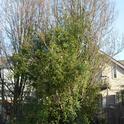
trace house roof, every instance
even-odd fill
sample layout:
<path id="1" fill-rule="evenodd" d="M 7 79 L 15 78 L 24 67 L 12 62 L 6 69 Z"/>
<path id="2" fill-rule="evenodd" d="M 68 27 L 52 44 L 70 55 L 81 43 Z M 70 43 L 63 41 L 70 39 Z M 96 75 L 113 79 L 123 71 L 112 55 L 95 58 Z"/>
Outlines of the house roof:
<path id="1" fill-rule="evenodd" d="M 124 60 L 122 61 L 123 60 L 119 61 L 118 61 L 111 57 L 111 61 L 123 69 L 124 69 Z"/>
<path id="2" fill-rule="evenodd" d="M 106 52 L 100 51 L 100 53 L 104 54 L 108 57 L 107 58 L 111 60 L 111 62 L 115 63 L 117 65 L 123 69 L 124 69 L 124 60 L 117 60 L 105 53 Z"/>
<path id="3" fill-rule="evenodd" d="M 124 65 L 124 60 L 119 60 L 120 63 Z"/>

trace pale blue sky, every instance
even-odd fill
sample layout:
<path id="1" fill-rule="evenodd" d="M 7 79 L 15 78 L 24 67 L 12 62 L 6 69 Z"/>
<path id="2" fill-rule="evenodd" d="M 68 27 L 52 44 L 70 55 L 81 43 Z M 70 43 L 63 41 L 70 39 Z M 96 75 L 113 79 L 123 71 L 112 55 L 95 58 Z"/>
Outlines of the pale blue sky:
<path id="1" fill-rule="evenodd" d="M 113 0 L 111 1 L 116 1 L 115 7 L 118 12 L 117 11 L 116 19 L 114 25 L 114 27 L 117 33 L 119 34 L 117 35 L 116 33 L 115 36 L 116 34 L 118 38 L 118 36 L 119 35 L 119 37 L 123 37 L 123 42 L 122 40 L 123 43 L 124 41 L 124 36 L 123 36 L 124 34 L 124 0 Z M 124 50 L 123 48 L 122 52 L 115 56 L 114 58 L 118 60 L 124 60 Z M 1 2 L 1 0 L 0 0 L 0 4 Z"/>
<path id="2" fill-rule="evenodd" d="M 115 22 L 115 27 L 117 31 L 119 36 L 122 37 L 123 36 L 124 38 L 123 33 L 124 35 L 124 0 L 116 0 L 116 8 L 118 12 L 117 14 L 117 18 Z M 124 60 L 124 50 L 122 50 L 122 52 L 117 55 L 116 56 L 115 58 L 119 60 Z M 124 42 L 123 40 L 122 42 Z"/>

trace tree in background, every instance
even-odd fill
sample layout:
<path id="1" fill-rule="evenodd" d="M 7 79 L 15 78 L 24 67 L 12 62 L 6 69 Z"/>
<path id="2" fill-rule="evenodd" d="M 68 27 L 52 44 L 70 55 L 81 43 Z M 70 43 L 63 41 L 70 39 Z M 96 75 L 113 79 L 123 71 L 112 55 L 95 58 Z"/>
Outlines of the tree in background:
<path id="1" fill-rule="evenodd" d="M 9 42 L 11 46 L 11 60 L 7 62 L 11 65 L 11 71 L 12 76 L 9 77 L 9 81 L 11 79 L 13 83 L 12 87 L 7 87 L 13 95 L 12 101 L 14 102 L 14 107 L 18 103 L 23 102 L 24 98 L 24 91 L 27 91 L 29 86 L 29 95 L 32 87 L 36 90 L 36 94 L 38 98 L 38 102 L 41 104 L 41 109 L 38 109 L 36 113 L 39 118 L 35 119 L 41 123 L 87 123 L 91 121 L 96 110 L 97 106 L 95 99 L 98 95 L 97 86 L 97 78 L 99 71 L 103 64 L 103 60 L 99 52 L 100 46 L 104 43 L 110 29 L 109 25 L 113 22 L 113 8 L 111 3 L 107 0 L 78 0 L 76 1 L 72 0 L 68 1 L 64 0 L 55 0 L 51 1 L 45 0 L 8 0 L 4 2 L 4 17 L 5 21 L 1 22 L 4 33 L 7 37 L 3 43 L 3 44 Z M 8 51 L 4 50 L 7 58 L 8 56 Z M 16 115 L 16 111 L 13 113 Z"/>

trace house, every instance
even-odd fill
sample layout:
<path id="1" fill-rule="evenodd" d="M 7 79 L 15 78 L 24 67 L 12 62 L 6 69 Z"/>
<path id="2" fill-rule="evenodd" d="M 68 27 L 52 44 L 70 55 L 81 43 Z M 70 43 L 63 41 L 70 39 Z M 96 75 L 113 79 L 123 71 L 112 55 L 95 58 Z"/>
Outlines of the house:
<path id="1" fill-rule="evenodd" d="M 118 61 L 111 57 L 107 55 L 107 58 L 109 58 L 109 61 L 106 63 L 105 64 L 103 71 L 102 69 L 101 77 L 102 81 L 106 83 L 106 88 L 101 91 L 101 92 L 103 99 L 103 106 L 110 105 L 110 104 L 114 104 L 118 103 L 120 99 L 119 98 L 118 94 L 122 91 L 124 90 L 124 61 L 122 60 L 123 61 Z"/>
<path id="2" fill-rule="evenodd" d="M 29 101 L 31 99 L 35 97 L 35 93 L 33 89 L 30 88 L 32 87 L 27 87 L 29 86 L 24 83 L 22 85 L 22 82 L 17 82 L 17 87 L 14 82 L 15 81 L 14 78 L 13 74 L 14 74 L 13 70 L 11 69 L 12 65 L 11 67 L 11 62 L 8 62 L 6 57 L 0 57 L 0 115 L 1 115 L 3 120 L 8 120 L 8 117 L 9 119 L 11 113 L 14 109 L 13 108 L 14 99 L 14 95 L 19 92 L 21 97 L 22 99 L 20 100 L 25 100 L 25 103 Z M 20 88 L 22 91 L 23 89 L 23 94 L 21 94 L 22 92 L 20 94 Z M 14 92 L 16 89 L 16 93 Z"/>

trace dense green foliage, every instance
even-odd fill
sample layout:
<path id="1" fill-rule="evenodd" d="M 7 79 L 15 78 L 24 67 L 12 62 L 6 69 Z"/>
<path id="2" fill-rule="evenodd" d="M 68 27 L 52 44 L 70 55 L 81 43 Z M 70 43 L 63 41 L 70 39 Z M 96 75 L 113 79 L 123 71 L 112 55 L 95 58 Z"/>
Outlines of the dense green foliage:
<path id="1" fill-rule="evenodd" d="M 80 38 L 82 38 L 77 31 L 75 32 L 75 28 L 71 27 L 65 29 L 61 25 L 49 31 L 45 35 L 45 40 L 46 44 L 42 44 L 43 40 L 39 35 L 39 44 L 34 46 L 35 49 L 32 51 L 31 62 L 28 67 L 29 71 L 29 77 L 32 81 L 32 85 L 35 89 L 41 109 L 38 109 L 34 115 L 37 117 L 38 115 L 37 123 L 50 124 L 78 124 L 82 123 L 87 124 L 93 121 L 94 115 L 98 108 L 98 101 L 97 97 L 98 93 L 98 88 L 95 81 L 94 82 L 92 78 L 96 75 L 93 73 L 94 69 L 98 69 L 98 65 L 96 66 L 90 61 L 92 57 L 91 55 L 93 50 L 89 49 L 89 45 L 92 45 L 92 41 L 86 42 L 84 46 Z M 99 52 L 96 47 L 93 52 Z M 94 64 L 99 64 L 98 62 Z M 94 55 L 94 59 L 96 59 Z"/>
<path id="2" fill-rule="evenodd" d="M 12 58 L 13 63 L 15 63 L 14 75 L 18 77 L 19 75 L 24 77 L 22 79 L 28 80 L 26 85 L 29 87 L 34 89 L 36 98 L 37 98 L 33 105 L 33 102 L 25 103 L 23 107 L 23 114 L 25 122 L 35 124 L 35 123 L 42 124 L 87 124 L 92 123 L 94 116 L 98 109 L 98 99 L 97 97 L 99 93 L 97 83 L 98 81 L 94 78 L 98 73 L 98 69 L 100 68 L 99 53 L 97 47 L 92 39 L 92 37 L 88 35 L 84 35 L 86 29 L 91 31 L 89 26 L 85 23 L 80 20 L 75 23 L 70 19 L 70 21 L 59 25 L 51 29 L 46 32 L 38 32 L 32 40 L 29 45 L 23 45 L 22 48 L 18 54 L 14 54 Z M 91 53 L 94 52 L 95 56 Z M 62 25 L 65 23 L 65 26 Z"/>
<path id="3" fill-rule="evenodd" d="M 73 16 L 68 16 L 64 15 L 58 22 L 55 26 L 49 28 L 45 31 L 41 31 L 35 30 L 32 25 L 29 28 L 29 34 L 25 37 L 26 41 L 21 46 L 18 53 L 13 54 L 12 60 L 14 67 L 14 73 L 15 79 L 21 79 L 20 85 L 23 82 L 24 85 L 28 86 L 31 92 L 35 92 L 35 101 L 25 102 L 26 98 L 25 97 L 24 102 L 22 102 L 22 94 L 17 94 L 16 101 L 20 100 L 21 102 L 16 102 L 16 105 L 23 103 L 23 108 L 22 117 L 26 123 L 39 124 L 88 124 L 92 123 L 96 113 L 98 109 L 98 99 L 99 89 L 97 85 L 98 81 L 98 74 L 101 67 L 101 59 L 98 47 L 94 37 L 92 28 L 92 24 L 89 18 L 84 15 L 84 11 L 79 15 L 73 12 Z M 18 120 L 18 116 L 17 118 L 18 123 L 22 123 Z M 14 112 L 15 116 L 17 115 L 17 112 Z"/>

